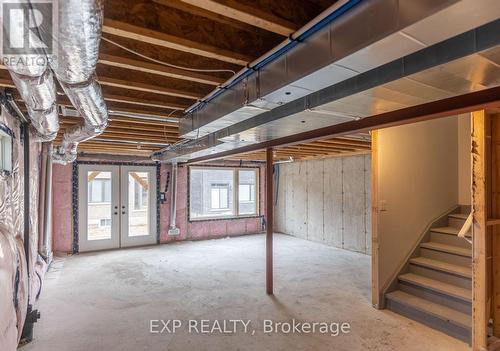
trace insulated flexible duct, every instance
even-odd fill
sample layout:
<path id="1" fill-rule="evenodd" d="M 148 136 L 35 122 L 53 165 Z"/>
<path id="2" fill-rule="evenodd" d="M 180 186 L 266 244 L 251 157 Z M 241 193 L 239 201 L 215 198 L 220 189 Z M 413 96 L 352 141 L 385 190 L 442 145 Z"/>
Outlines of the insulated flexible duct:
<path id="1" fill-rule="evenodd" d="M 6 66 L 20 94 L 26 105 L 31 122 L 35 132 L 35 136 L 42 141 L 52 141 L 56 136 L 59 129 L 59 125 L 56 102 L 56 89 L 52 72 L 48 66 L 46 54 L 41 52 L 37 54 L 29 56 L 22 54 L 3 55 L 3 62 Z M 4 31 L 9 30 L 4 27 Z"/>
<path id="2" fill-rule="evenodd" d="M 58 111 L 56 103 L 56 88 L 53 77 L 54 73 L 67 96 L 84 120 L 82 124 L 66 131 L 60 147 L 54 150 L 52 157 L 56 163 L 66 163 L 75 161 L 78 143 L 101 134 L 107 126 L 108 114 L 100 87 L 96 80 L 95 75 L 103 18 L 103 0 L 60 0 L 54 2 L 57 13 L 57 31 L 54 35 L 54 53 L 46 52 L 42 49 L 38 49 L 35 54 L 26 54 L 22 50 L 12 53 L 3 53 L 3 62 L 7 67 L 27 107 L 29 116 L 35 132 L 35 141 L 52 141 L 56 136 L 59 129 Z M 41 21 L 36 15 L 37 11 L 30 11 L 29 21 L 37 24 Z M 39 34 L 49 31 L 48 22 L 43 22 L 37 30 Z M 4 28 L 5 33 L 14 33 L 12 28 Z"/>
<path id="3" fill-rule="evenodd" d="M 84 119 L 84 123 L 67 130 L 63 137 L 60 147 L 54 151 L 53 158 L 55 163 L 66 163 L 74 161 L 77 155 L 77 147 L 79 143 L 101 134 L 107 126 L 108 114 L 100 87 L 95 78 L 95 71 L 98 59 L 98 53 L 102 27 L 103 15 L 103 2 L 99 0 L 60 0 L 58 9 L 59 15 L 59 30 L 57 50 L 57 60 L 50 62 L 51 66 L 64 91 L 72 103 Z"/>

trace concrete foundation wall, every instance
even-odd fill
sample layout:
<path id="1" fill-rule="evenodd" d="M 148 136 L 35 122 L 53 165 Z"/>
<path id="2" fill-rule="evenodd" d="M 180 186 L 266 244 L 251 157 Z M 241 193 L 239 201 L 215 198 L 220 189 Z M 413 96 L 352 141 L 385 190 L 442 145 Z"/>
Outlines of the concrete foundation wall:
<path id="1" fill-rule="evenodd" d="M 318 160 L 302 161 L 278 165 L 279 179 L 275 211 L 275 231 L 349 250 L 369 254 L 371 253 L 371 155 L 358 155 L 356 156 L 340 157 Z"/>

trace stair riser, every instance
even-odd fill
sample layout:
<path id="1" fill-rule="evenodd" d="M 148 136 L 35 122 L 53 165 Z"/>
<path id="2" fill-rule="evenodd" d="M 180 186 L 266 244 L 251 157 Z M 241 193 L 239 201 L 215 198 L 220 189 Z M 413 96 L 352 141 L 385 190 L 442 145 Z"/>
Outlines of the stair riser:
<path id="1" fill-rule="evenodd" d="M 472 262 L 470 257 L 467 257 L 453 254 L 434 250 L 424 248 L 420 248 L 420 256 L 425 257 L 432 259 L 439 260 L 450 263 L 467 267 L 471 267 Z"/>
<path id="2" fill-rule="evenodd" d="M 431 232 L 430 235 L 431 238 L 430 241 L 440 243 L 457 246 L 470 249 L 471 248 L 471 244 L 470 244 L 463 238 L 459 237 L 455 235 L 445 234 L 443 233 Z"/>
<path id="3" fill-rule="evenodd" d="M 440 271 L 434 269 L 421 266 L 413 264 L 410 264 L 409 268 L 410 272 L 430 278 L 445 283 L 454 285 L 463 288 L 467 289 L 471 289 L 472 285 L 471 279 Z"/>
<path id="4" fill-rule="evenodd" d="M 448 224 L 451 228 L 452 227 L 460 229 L 462 228 L 465 222 L 466 221 L 461 219 L 450 217 L 448 217 Z"/>
<path id="5" fill-rule="evenodd" d="M 410 306 L 398 302 L 393 300 L 387 299 L 386 303 L 386 307 L 395 312 L 433 328 L 441 331 L 451 336 L 459 339 L 467 343 L 471 344 L 471 329 L 464 326 L 458 326 L 438 317 L 419 310 L 415 309 Z"/>
<path id="6" fill-rule="evenodd" d="M 471 303 L 446 295 L 442 294 L 426 288 L 408 283 L 400 281 L 398 285 L 399 289 L 405 292 L 428 300 L 451 308 L 464 313 L 468 314 L 472 313 Z"/>

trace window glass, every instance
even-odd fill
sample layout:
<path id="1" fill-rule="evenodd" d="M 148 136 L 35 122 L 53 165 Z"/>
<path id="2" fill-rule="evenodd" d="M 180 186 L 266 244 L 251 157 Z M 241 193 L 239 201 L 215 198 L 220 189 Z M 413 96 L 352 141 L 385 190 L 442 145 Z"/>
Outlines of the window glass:
<path id="1" fill-rule="evenodd" d="M 133 171 L 128 173 L 129 208 L 133 210 L 129 214 L 129 219 L 128 223 L 129 227 L 128 233 L 129 237 L 136 236 L 150 235 L 150 217 L 149 198 L 150 186 L 148 174 L 147 172 L 141 172 Z"/>
<path id="2" fill-rule="evenodd" d="M 257 214 L 256 188 L 257 180 L 257 171 L 253 169 L 251 170 L 239 170 L 239 215 L 246 215 Z"/>
<path id="3" fill-rule="evenodd" d="M 88 195 L 88 201 L 92 203 L 107 203 L 111 202 L 111 181 L 110 177 L 109 172 L 104 172 L 95 171 L 89 172 Z"/>
<path id="4" fill-rule="evenodd" d="M 4 131 L 0 129 L 0 171 L 8 173 L 12 172 L 12 137 Z"/>
<path id="5" fill-rule="evenodd" d="M 196 168 L 191 168 L 190 177 L 190 210 L 191 218 L 204 218 L 219 217 L 236 216 L 233 206 L 234 174 L 234 169 Z"/>
<path id="6" fill-rule="evenodd" d="M 190 219 L 196 219 L 226 217 L 235 217 L 241 215 L 253 215 L 257 214 L 257 176 L 258 172 L 254 169 L 209 168 L 190 167 Z M 239 179 L 239 184 L 235 186 L 235 179 Z M 236 202 L 235 203 L 235 199 L 240 199 Z"/>
<path id="7" fill-rule="evenodd" d="M 111 188 L 112 184 L 111 177 L 111 172 L 89 171 L 87 174 L 87 188 L 88 192 L 87 219 L 88 228 L 87 229 L 87 240 L 92 240 L 111 239 L 111 231 L 112 219 L 111 215 L 112 211 L 111 204 Z"/>

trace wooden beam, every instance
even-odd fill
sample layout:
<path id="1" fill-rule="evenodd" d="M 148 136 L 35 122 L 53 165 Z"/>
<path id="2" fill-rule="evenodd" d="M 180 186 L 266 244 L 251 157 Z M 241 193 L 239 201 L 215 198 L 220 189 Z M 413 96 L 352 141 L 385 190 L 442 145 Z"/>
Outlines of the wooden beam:
<path id="1" fill-rule="evenodd" d="M 129 172 L 129 174 L 135 181 L 141 185 L 144 190 L 148 190 L 149 189 L 149 185 L 147 180 L 142 179 L 136 172 Z"/>
<path id="2" fill-rule="evenodd" d="M 488 159 L 488 178 L 486 182 L 488 190 L 487 194 L 488 198 L 487 229 L 492 237 L 492 247 L 487 253 L 492 256 L 492 264 L 491 275 L 493 280 L 491 285 L 492 287 L 492 306 L 493 336 L 499 339 L 500 335 L 500 114 L 488 114 L 490 129 L 486 139 L 489 140 Z"/>
<path id="3" fill-rule="evenodd" d="M 381 295 L 379 279 L 379 247 L 378 222 L 378 176 L 378 151 L 379 153 L 378 144 L 378 131 L 374 130 L 371 136 L 371 179 L 372 191 L 371 202 L 372 210 L 371 208 L 372 220 L 371 219 L 372 227 L 372 268 L 372 306 L 378 309 L 383 308 L 383 299 Z"/>
<path id="4" fill-rule="evenodd" d="M 266 229 L 266 293 L 269 295 L 273 295 L 273 224 L 274 203 L 273 194 L 274 194 L 273 187 L 273 151 L 271 147 L 266 150 L 266 224 L 267 222 Z"/>
<path id="5" fill-rule="evenodd" d="M 199 43 L 179 37 L 141 27 L 132 25 L 124 22 L 108 19 L 104 19 L 103 32 L 121 37 L 143 42 L 154 45 L 185 52 L 243 66 L 253 60 L 250 57 L 227 50 L 211 46 L 203 43 Z"/>
<path id="6" fill-rule="evenodd" d="M 488 345 L 487 340 L 487 327 L 489 318 L 488 269 L 487 255 L 488 243 L 487 214 L 487 143 L 487 129 L 488 120 L 484 110 L 472 112 L 472 188 L 473 220 L 472 234 L 473 238 L 472 281 L 473 281 L 472 316 L 472 345 L 473 351 L 485 351 Z"/>
<path id="7" fill-rule="evenodd" d="M 0 79 L 0 85 L 1 87 L 16 88 L 16 87 L 12 81 L 13 80 L 4 79 Z M 4 69 L 6 67 L 4 66 L 0 66 L 0 69 Z"/>
<path id="8" fill-rule="evenodd" d="M 298 26 L 291 22 L 273 15 L 269 12 L 262 10 L 257 6 L 249 6 L 234 0 L 221 0 L 217 1 L 211 0 L 180 0 L 185 3 L 205 9 L 219 15 L 225 16 L 253 26 L 285 36 L 288 36 L 293 33 L 298 29 Z"/>
<path id="9" fill-rule="evenodd" d="M 121 103 L 128 104 L 145 106 L 162 108 L 174 110 L 184 110 L 187 106 L 179 104 L 169 103 L 164 103 L 156 101 L 148 100 L 126 96 L 116 95 L 110 95 L 104 94 L 104 100 L 108 101 Z"/>
<path id="10" fill-rule="evenodd" d="M 179 97 L 188 99 L 197 100 L 202 97 L 202 96 L 187 92 L 177 90 L 156 85 L 149 84 L 107 77 L 99 76 L 98 80 L 101 85 L 115 87 L 129 90 L 133 90 L 164 95 Z"/>
<path id="11" fill-rule="evenodd" d="M 188 71 L 149 62 L 137 60 L 106 54 L 100 54 L 99 63 L 104 65 L 126 69 L 144 73 L 149 73 L 171 78 L 185 80 L 215 86 L 222 84 L 225 79 L 197 72 Z"/>
<path id="12" fill-rule="evenodd" d="M 239 29 L 244 31 L 251 32 L 255 32 L 258 34 L 259 29 L 258 28 L 236 20 L 226 16 L 215 13 L 201 7 L 194 6 L 180 0 L 152 0 L 156 3 L 170 8 L 174 8 L 184 12 L 189 13 L 193 15 L 203 17 L 219 23 Z"/>
<path id="13" fill-rule="evenodd" d="M 144 120 L 132 119 L 124 117 L 114 117 L 109 119 L 109 126 L 124 128 L 135 130 L 142 129 L 146 131 L 161 131 L 165 130 L 170 131 L 178 131 L 178 126 L 174 123 Z M 82 122 L 82 118 L 72 117 L 65 117 L 60 114 L 60 122 L 63 124 L 77 124 Z"/>
<path id="14" fill-rule="evenodd" d="M 89 183 L 95 179 L 101 172 L 99 171 L 95 171 L 91 172 L 88 176 L 88 181 Z"/>

